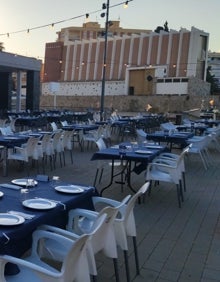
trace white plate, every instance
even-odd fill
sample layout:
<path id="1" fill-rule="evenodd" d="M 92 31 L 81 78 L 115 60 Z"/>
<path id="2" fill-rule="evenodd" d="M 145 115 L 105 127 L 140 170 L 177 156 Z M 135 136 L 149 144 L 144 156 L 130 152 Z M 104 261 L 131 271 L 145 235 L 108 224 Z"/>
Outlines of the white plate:
<path id="1" fill-rule="evenodd" d="M 115 145 L 111 146 L 111 148 L 115 149 L 119 149 L 119 145 Z"/>
<path id="2" fill-rule="evenodd" d="M 136 151 L 135 152 L 135 153 L 140 154 L 151 154 L 154 152 L 147 150 L 138 150 Z"/>
<path id="3" fill-rule="evenodd" d="M 0 225 L 8 226 L 13 225 L 17 225 L 22 224 L 25 220 L 22 216 L 9 214 L 7 213 L 0 213 Z"/>
<path id="4" fill-rule="evenodd" d="M 59 186 L 55 187 L 55 190 L 60 192 L 67 193 L 80 193 L 84 192 L 84 189 L 76 185 L 68 185 L 64 186 Z"/>
<path id="5" fill-rule="evenodd" d="M 4 194 L 1 190 L 0 193 L 0 197 L 3 197 Z"/>
<path id="6" fill-rule="evenodd" d="M 159 149 L 164 148 L 162 146 L 156 145 L 146 145 L 147 148 L 154 149 Z"/>
<path id="7" fill-rule="evenodd" d="M 33 183 L 35 187 L 38 183 L 36 180 L 32 179 L 28 179 L 30 178 L 26 179 L 15 179 L 11 181 L 13 184 L 21 186 L 26 186 L 24 187 L 29 186 L 34 186 L 32 185 Z M 27 180 L 29 184 L 27 186 Z"/>
<path id="8" fill-rule="evenodd" d="M 54 208 L 56 205 L 56 203 L 52 201 L 45 199 L 29 199 L 27 200 L 26 200 L 22 202 L 23 206 L 27 207 L 28 208 L 40 210 L 46 210 Z"/>

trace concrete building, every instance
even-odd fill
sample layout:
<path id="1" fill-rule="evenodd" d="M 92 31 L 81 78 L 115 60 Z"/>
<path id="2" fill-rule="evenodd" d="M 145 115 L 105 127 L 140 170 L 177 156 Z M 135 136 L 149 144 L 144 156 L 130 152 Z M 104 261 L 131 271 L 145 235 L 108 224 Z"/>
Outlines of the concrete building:
<path id="1" fill-rule="evenodd" d="M 0 111 L 3 112 L 12 110 L 12 94 L 15 94 L 16 107 L 16 111 L 21 110 L 21 99 L 23 87 L 25 87 L 25 94 L 26 98 L 25 109 L 34 110 L 39 110 L 41 88 L 40 81 L 41 61 L 36 59 L 5 52 L 0 52 L 0 94 L 1 96 Z M 25 76 L 25 81 L 23 80 Z"/>
<path id="2" fill-rule="evenodd" d="M 208 66 L 212 67 L 211 68 L 211 74 L 215 76 L 216 81 L 218 85 L 219 90 L 220 92 L 220 53 L 216 52 L 210 52 L 208 55 Z"/>
<path id="3" fill-rule="evenodd" d="M 171 30 L 169 32 L 163 31 L 159 33 L 151 32 L 139 32 L 108 37 L 107 46 L 106 71 L 107 93 L 108 96 L 108 84 L 110 84 L 109 91 L 109 95 L 140 95 L 163 94 L 188 94 L 188 78 L 195 78 L 205 82 L 207 63 L 209 34 L 192 26 L 190 31 L 183 28 L 179 31 Z M 76 33 L 70 32 L 67 34 L 68 29 L 59 33 L 58 42 L 46 43 L 44 78 L 44 83 L 56 82 L 60 82 L 63 96 L 67 93 L 70 95 L 70 88 L 74 89 L 72 95 L 82 95 L 83 90 L 88 95 L 98 95 L 93 83 L 100 83 L 102 79 L 104 46 L 105 40 L 96 34 L 95 39 L 91 39 L 91 33 Z M 44 84 L 44 94 L 49 92 L 48 84 Z M 115 87 L 111 84 L 115 82 Z"/>

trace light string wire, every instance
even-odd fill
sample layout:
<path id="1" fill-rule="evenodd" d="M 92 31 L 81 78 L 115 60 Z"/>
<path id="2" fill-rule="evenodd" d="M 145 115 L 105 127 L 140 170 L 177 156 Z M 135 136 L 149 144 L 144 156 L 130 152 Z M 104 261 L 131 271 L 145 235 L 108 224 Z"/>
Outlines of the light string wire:
<path id="1" fill-rule="evenodd" d="M 72 20 L 84 17 L 88 18 L 87 17 L 87 15 L 95 14 L 99 12 L 103 11 L 103 9 L 101 9 L 87 13 L 82 14 L 71 18 L 58 21 L 47 24 L 34 27 L 20 30 L 9 32 L 4 33 L 0 33 L 0 36 L 8 36 L 9 38 L 9 35 L 27 32 L 29 33 L 30 31 L 40 29 L 47 27 L 54 26 L 65 22 L 72 21 Z M 134 1 L 135 0 L 130 0 L 126 1 L 125 3 L 125 1 L 109 6 L 109 8 L 113 8 L 124 4 L 127 3 Z"/>

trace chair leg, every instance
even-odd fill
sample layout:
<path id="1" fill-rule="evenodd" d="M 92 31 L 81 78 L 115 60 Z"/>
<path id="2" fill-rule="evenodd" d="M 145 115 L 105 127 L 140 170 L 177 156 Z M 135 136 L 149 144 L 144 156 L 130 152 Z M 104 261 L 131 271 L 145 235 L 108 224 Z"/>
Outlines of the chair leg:
<path id="1" fill-rule="evenodd" d="M 131 238 L 133 239 L 134 253 L 135 257 L 136 271 L 136 275 L 140 275 L 140 269 L 139 264 L 138 251 L 136 237 L 134 236 Z"/>
<path id="2" fill-rule="evenodd" d="M 96 275 L 92 275 L 92 280 L 93 282 L 97 282 L 97 276 Z"/>
<path id="3" fill-rule="evenodd" d="M 180 188 L 178 184 L 176 185 L 177 191 L 177 196 L 179 208 L 181 208 L 181 202 L 180 189 Z"/>
<path id="4" fill-rule="evenodd" d="M 99 185 L 101 182 L 102 177 L 104 169 L 105 168 L 102 168 L 101 171 L 99 179 Z"/>
<path id="5" fill-rule="evenodd" d="M 186 183 L 185 176 L 185 172 L 182 172 L 182 176 L 183 182 L 184 192 L 186 192 Z"/>
<path id="6" fill-rule="evenodd" d="M 95 187 L 98 175 L 99 171 L 99 169 L 97 168 L 94 181 L 93 184 L 94 188 Z"/>
<path id="7" fill-rule="evenodd" d="M 127 282 L 130 282 L 130 274 L 128 260 L 128 251 L 126 250 L 123 251 L 124 255 L 124 259 L 125 263 L 126 274 Z"/>
<path id="8" fill-rule="evenodd" d="M 118 262 L 117 258 L 113 258 L 114 269 L 115 271 L 115 276 L 116 282 L 119 282 L 120 281 L 119 276 L 118 266 Z"/>

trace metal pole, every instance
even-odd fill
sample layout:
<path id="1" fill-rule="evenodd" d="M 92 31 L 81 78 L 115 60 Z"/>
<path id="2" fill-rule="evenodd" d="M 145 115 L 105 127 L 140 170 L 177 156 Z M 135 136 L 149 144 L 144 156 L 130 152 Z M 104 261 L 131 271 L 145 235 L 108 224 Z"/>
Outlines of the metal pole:
<path id="1" fill-rule="evenodd" d="M 101 120 L 105 119 L 104 118 L 104 104 L 105 90 L 106 70 L 106 66 L 107 48 L 108 35 L 109 17 L 109 1 L 111 0 L 107 0 L 106 11 L 105 31 L 105 35 L 104 50 L 103 62 L 102 79 L 101 98 L 100 112 Z"/>

